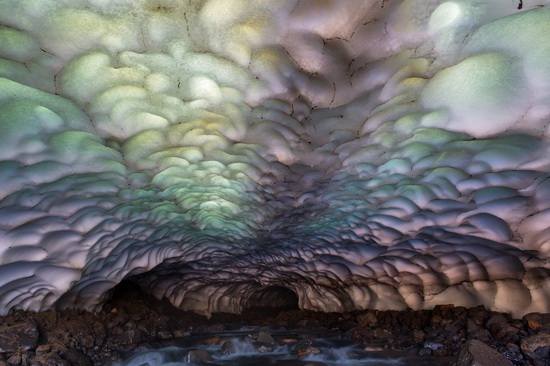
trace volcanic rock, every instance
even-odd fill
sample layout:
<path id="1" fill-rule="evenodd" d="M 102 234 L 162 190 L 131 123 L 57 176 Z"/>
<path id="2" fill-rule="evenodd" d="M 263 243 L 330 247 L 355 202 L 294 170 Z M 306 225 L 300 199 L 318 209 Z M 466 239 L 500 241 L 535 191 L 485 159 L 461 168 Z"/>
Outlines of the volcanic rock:
<path id="1" fill-rule="evenodd" d="M 525 338 L 521 340 L 521 349 L 528 359 L 532 359 L 534 366 L 547 366 L 550 353 L 550 334 L 546 333 L 540 333 L 535 335 Z"/>
<path id="2" fill-rule="evenodd" d="M 362 327 L 372 327 L 376 326 L 378 320 L 376 314 L 372 311 L 367 311 L 369 312 L 362 313 L 358 315 L 357 314 L 356 320 L 358 324 Z"/>
<path id="3" fill-rule="evenodd" d="M 514 366 L 511 362 L 499 353 L 482 342 L 477 340 L 469 340 L 461 348 L 457 358 L 452 366 Z"/>
<path id="4" fill-rule="evenodd" d="M 319 354 L 320 352 L 320 350 L 319 349 L 315 347 L 310 346 L 306 348 L 302 348 L 298 349 L 298 357 L 302 358 L 307 356 L 311 354 Z"/>
<path id="5" fill-rule="evenodd" d="M 260 331 L 258 334 L 257 341 L 259 343 L 261 343 L 269 345 L 273 345 L 275 342 L 272 336 L 268 333 L 264 331 Z"/>
<path id="6" fill-rule="evenodd" d="M 185 362 L 191 363 L 204 362 L 210 361 L 213 359 L 211 355 L 205 350 L 198 349 L 196 350 L 192 350 L 187 353 L 185 357 Z"/>
<path id="7" fill-rule="evenodd" d="M 533 332 L 546 331 L 544 332 L 550 333 L 550 314 L 531 313 L 524 316 L 523 319 L 526 323 L 529 330 Z"/>
<path id="8" fill-rule="evenodd" d="M 0 327 L 0 353 L 8 352 L 9 353 L 21 351 L 31 351 L 35 349 L 37 345 L 39 335 L 36 323 L 32 322 L 23 323 L 11 326 L 6 326 Z"/>

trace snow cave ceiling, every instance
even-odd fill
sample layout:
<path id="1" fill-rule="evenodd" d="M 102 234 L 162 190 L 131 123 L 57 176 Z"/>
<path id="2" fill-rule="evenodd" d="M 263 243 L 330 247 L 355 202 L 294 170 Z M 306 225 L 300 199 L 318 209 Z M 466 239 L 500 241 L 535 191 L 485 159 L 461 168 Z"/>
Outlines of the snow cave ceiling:
<path id="1" fill-rule="evenodd" d="M 217 311 L 238 312 L 249 306 L 284 302 L 294 292 L 300 308 L 322 311 L 348 311 L 356 309 L 428 309 L 438 304 L 479 305 L 517 315 L 550 309 L 550 0 L 63 0 L 0 0 L 0 315 L 14 308 L 37 310 L 72 308 L 98 309 L 121 280 L 131 279 L 157 298 L 166 297 L 175 306 L 207 315 Z"/>

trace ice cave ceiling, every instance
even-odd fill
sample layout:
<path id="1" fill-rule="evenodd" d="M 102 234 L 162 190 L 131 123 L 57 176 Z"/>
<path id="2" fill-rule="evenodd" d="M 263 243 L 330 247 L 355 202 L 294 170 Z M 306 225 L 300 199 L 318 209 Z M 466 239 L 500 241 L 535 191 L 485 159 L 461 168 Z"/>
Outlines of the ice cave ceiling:
<path id="1" fill-rule="evenodd" d="M 519 315 L 550 308 L 550 0 L 39 0 L 0 0 L 0 314 L 15 308 L 38 310 L 72 307 L 97 309 L 121 280 L 130 278 L 158 298 L 165 297 L 178 307 L 206 314 L 218 311 L 240 312 L 245 307 L 286 302 L 296 294 L 300 308 L 331 312 L 375 307 L 381 309 L 430 308 L 437 304 L 478 305 Z"/>

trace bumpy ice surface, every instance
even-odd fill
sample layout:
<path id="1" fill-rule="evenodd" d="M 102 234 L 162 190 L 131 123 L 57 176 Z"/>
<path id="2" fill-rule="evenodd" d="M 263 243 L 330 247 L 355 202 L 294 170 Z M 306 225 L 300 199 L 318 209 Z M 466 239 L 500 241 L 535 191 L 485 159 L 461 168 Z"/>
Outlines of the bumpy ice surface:
<path id="1" fill-rule="evenodd" d="M 155 296 L 168 298 L 175 306 L 205 314 L 218 311 L 239 312 L 247 306 L 291 304 L 296 294 L 300 308 L 327 311 L 373 308 L 385 309 L 430 308 L 437 304 L 479 305 L 519 315 L 534 311 L 550 311 L 550 20 L 549 0 L 508 1 L 496 0 L 278 0 L 0 0 L 0 314 L 15 308 L 35 310 L 72 307 L 96 310 L 120 281 L 129 277 Z"/>

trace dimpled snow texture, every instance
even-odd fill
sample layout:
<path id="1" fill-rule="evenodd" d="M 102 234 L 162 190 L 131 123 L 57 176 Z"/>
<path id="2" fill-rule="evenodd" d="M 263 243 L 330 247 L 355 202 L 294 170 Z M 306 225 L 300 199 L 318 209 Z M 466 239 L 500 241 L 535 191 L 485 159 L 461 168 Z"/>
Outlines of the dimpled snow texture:
<path id="1" fill-rule="evenodd" d="M 426 309 L 439 304 L 478 305 L 519 315 L 535 311 L 550 312 L 550 37 L 550 0 L 528 0 L 519 11 L 517 1 L 485 0 L 280 0 L 0 0 L 0 315 L 12 309 L 99 308 L 119 282 L 130 277 L 157 298 L 167 297 L 174 306 L 208 315 L 220 311 L 237 313 L 263 299 L 275 299 L 283 287 L 297 294 L 300 308 L 322 311 L 347 311 L 355 309 Z"/>

